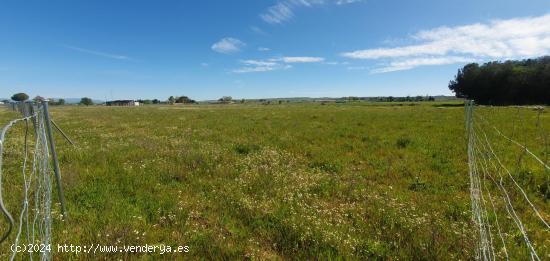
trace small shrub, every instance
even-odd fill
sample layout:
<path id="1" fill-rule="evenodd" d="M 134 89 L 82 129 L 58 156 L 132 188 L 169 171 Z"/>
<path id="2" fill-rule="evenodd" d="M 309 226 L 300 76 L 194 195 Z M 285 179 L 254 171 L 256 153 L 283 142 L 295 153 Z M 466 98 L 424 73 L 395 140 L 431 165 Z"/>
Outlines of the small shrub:
<path id="1" fill-rule="evenodd" d="M 548 180 L 543 183 L 544 184 L 539 185 L 539 191 L 543 197 L 544 200 L 549 200 L 550 198 L 550 185 L 548 181 Z"/>
<path id="2" fill-rule="evenodd" d="M 519 182 L 524 186 L 529 186 L 533 184 L 534 182 L 535 173 L 529 170 L 528 170 L 523 169 L 519 171 L 517 175 L 518 177 Z"/>
<path id="3" fill-rule="evenodd" d="M 414 181 L 409 185 L 409 189 L 415 191 L 420 191 L 426 189 L 426 183 L 420 180 L 419 177 L 416 177 Z"/>
<path id="4" fill-rule="evenodd" d="M 252 152 L 255 151 L 259 150 L 261 148 L 257 145 L 253 144 L 236 144 L 234 147 L 235 152 L 236 152 L 241 155 L 247 155 Z"/>
<path id="5" fill-rule="evenodd" d="M 310 164 L 308 165 L 312 168 L 317 168 L 323 171 L 330 173 L 339 173 L 342 169 L 342 167 L 340 163 L 336 162 L 326 162 L 322 161 L 324 162 L 313 162 Z"/>
<path id="6" fill-rule="evenodd" d="M 411 142 L 411 140 L 409 138 L 401 137 L 399 138 L 398 138 L 396 142 L 396 146 L 399 148 L 406 148 Z"/>

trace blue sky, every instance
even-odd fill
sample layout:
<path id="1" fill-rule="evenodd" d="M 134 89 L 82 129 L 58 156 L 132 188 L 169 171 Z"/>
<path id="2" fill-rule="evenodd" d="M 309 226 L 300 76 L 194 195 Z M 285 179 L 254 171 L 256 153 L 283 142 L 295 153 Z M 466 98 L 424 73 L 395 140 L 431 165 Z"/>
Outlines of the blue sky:
<path id="1" fill-rule="evenodd" d="M 166 98 L 171 95 L 186 95 L 198 100 L 213 99 L 229 94 L 235 98 L 352 96 L 392 96 L 450 94 L 446 86 L 459 68 L 468 62 L 527 58 L 550 54 L 550 0 L 508 0 L 415 1 L 375 0 L 185 1 L 7 1 L 0 2 L 0 97 L 8 97 L 19 91 L 50 97 L 91 97 L 99 99 L 124 98 Z"/>

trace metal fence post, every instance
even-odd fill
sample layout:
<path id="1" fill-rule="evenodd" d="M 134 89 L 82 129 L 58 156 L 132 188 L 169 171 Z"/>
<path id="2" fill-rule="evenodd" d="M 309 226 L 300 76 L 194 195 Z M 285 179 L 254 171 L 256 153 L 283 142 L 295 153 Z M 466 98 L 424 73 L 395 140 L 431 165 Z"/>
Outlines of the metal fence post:
<path id="1" fill-rule="evenodd" d="M 57 183 L 58 193 L 61 204 L 63 219 L 64 221 L 66 217 L 66 213 L 64 193 L 61 180 L 61 177 L 57 155 L 55 147 L 55 143 L 52 130 L 50 117 L 48 107 L 48 100 L 42 100 L 43 110 L 44 108 L 44 114 L 47 136 L 53 162 L 54 171 Z"/>

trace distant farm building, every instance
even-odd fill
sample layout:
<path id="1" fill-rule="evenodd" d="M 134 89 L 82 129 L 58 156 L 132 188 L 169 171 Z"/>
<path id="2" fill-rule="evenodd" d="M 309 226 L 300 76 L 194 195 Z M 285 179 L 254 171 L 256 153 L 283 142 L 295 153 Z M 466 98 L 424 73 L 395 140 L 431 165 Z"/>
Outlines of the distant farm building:
<path id="1" fill-rule="evenodd" d="M 107 101 L 106 103 L 106 106 L 138 106 L 140 105 L 138 101 L 130 100 L 115 100 L 111 101 Z"/>

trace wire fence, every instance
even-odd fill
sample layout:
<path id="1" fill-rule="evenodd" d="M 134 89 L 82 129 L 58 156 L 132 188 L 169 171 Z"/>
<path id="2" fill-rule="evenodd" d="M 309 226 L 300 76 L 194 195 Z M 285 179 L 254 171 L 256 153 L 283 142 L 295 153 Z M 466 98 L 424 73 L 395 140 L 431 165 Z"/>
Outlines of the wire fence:
<path id="1" fill-rule="evenodd" d="M 508 136 L 491 121 L 491 117 L 498 118 L 499 113 L 496 108 L 475 106 L 474 101 L 466 101 L 465 108 L 468 160 L 470 183 L 470 191 L 472 218 L 477 230 L 477 236 L 476 256 L 478 260 L 515 259 L 524 259 L 539 260 L 548 258 L 548 239 L 550 235 L 549 215 L 543 211 L 548 209 L 548 201 L 549 189 L 547 138 L 542 126 L 541 117 L 544 111 L 543 107 L 533 108 L 517 108 L 519 121 L 505 122 L 512 125 L 512 135 Z M 518 129 L 530 127 L 525 121 L 526 116 L 519 114 L 523 110 L 537 113 L 535 128 L 529 134 L 538 134 L 537 143 L 544 145 L 544 159 L 527 147 L 527 137 L 523 143 L 515 140 L 513 136 L 520 136 Z"/>
<path id="2" fill-rule="evenodd" d="M 52 174 L 49 142 L 47 132 L 47 102 L 26 102 L 10 105 L 12 109 L 17 110 L 22 113 L 23 117 L 11 121 L 3 127 L 0 136 L 0 212 L 6 218 L 7 227 L 0 235 L 0 244 L 5 242 L 10 244 L 10 249 L 14 250 L 21 246 L 30 245 L 39 246 L 39 251 L 27 251 L 20 253 L 16 251 L 10 252 L 9 260 L 22 259 L 27 256 L 29 260 L 37 259 L 44 260 L 51 260 L 51 250 L 45 246 L 50 246 L 52 235 Z M 6 205 L 2 194 L 3 186 L 3 179 L 15 178 L 15 173 L 6 171 L 4 161 L 5 147 L 9 134 L 10 129 L 19 124 L 23 125 L 24 131 L 23 158 L 20 170 L 22 185 L 21 205 L 17 208 L 12 205 L 10 209 L 17 209 L 15 218 Z"/>

